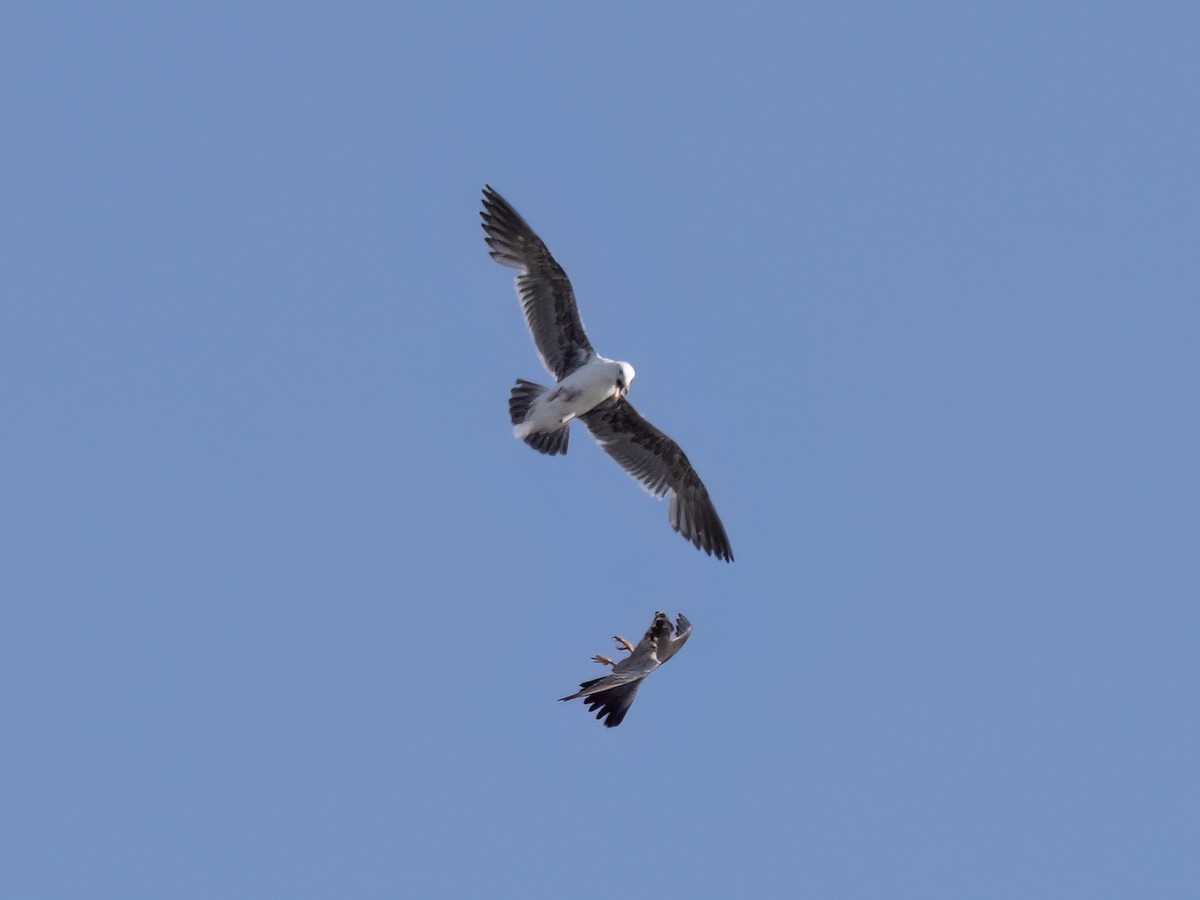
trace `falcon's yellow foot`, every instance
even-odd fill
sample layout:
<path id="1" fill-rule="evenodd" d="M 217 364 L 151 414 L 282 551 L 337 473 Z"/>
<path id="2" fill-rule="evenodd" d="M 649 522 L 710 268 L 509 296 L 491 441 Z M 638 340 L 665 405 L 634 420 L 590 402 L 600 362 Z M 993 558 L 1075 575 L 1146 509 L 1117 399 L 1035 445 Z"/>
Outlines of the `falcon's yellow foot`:
<path id="1" fill-rule="evenodd" d="M 597 654 L 590 659 L 602 664 L 610 666 L 614 666 L 617 664 L 612 660 L 605 656 Z"/>
<path id="2" fill-rule="evenodd" d="M 634 649 L 634 645 L 626 639 L 620 636 L 614 635 L 612 639 L 617 643 L 618 647 L 623 649 L 627 652 L 632 653 Z"/>

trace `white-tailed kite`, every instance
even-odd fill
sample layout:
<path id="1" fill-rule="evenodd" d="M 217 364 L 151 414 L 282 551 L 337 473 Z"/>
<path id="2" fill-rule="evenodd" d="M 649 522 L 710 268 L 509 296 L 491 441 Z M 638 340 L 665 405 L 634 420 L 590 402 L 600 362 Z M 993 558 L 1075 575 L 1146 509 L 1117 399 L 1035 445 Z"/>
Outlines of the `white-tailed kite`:
<path id="1" fill-rule="evenodd" d="M 625 398 L 636 372 L 629 363 L 608 359 L 595 352 L 584 330 L 569 279 L 537 235 L 507 201 L 488 185 L 483 192 L 482 222 L 491 257 L 502 265 L 521 270 L 515 279 L 517 293 L 540 360 L 558 382 L 552 389 L 519 378 L 510 395 L 509 408 L 515 436 L 545 455 L 566 454 L 571 420 L 581 418 L 600 445 L 654 497 L 670 496 L 668 516 L 671 526 L 700 550 L 731 563 L 734 557 L 725 530 L 703 483 L 678 444 L 643 418 Z"/>
<path id="2" fill-rule="evenodd" d="M 682 613 L 677 616 L 674 638 L 670 621 L 664 612 L 657 611 L 651 626 L 636 647 L 622 637 L 614 636 L 614 640 L 631 655 L 617 663 L 602 655 L 593 656 L 593 660 L 613 667 L 609 675 L 581 683 L 580 692 L 561 698 L 562 702 L 582 697 L 590 710 L 598 710 L 596 718 L 605 720 L 606 727 L 615 727 L 623 721 L 643 680 L 681 649 L 693 630 L 691 624 Z"/>

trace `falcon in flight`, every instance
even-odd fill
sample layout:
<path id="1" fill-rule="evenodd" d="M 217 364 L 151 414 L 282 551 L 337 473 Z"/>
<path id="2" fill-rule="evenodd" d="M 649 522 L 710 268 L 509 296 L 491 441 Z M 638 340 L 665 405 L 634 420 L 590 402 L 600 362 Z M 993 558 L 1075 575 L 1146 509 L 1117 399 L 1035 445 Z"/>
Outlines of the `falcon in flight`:
<path id="1" fill-rule="evenodd" d="M 643 680 L 678 651 L 689 638 L 692 630 L 691 623 L 682 613 L 678 615 L 674 629 L 665 612 L 657 611 L 651 626 L 636 647 L 622 637 L 614 636 L 614 640 L 631 655 L 618 662 L 601 655 L 592 657 L 595 661 L 612 667 L 612 672 L 606 676 L 581 683 L 579 692 L 559 699 L 565 701 L 583 697 L 590 711 L 598 710 L 596 718 L 605 720 L 606 727 L 615 727 L 623 721 Z"/>
<path id="2" fill-rule="evenodd" d="M 567 453 L 570 421 L 579 417 L 605 451 L 656 498 L 670 497 L 668 516 L 671 527 L 704 553 L 732 563 L 734 558 L 728 538 L 706 488 L 679 445 L 641 416 L 625 397 L 636 372 L 630 364 L 597 355 L 585 333 L 568 277 L 538 236 L 508 202 L 488 185 L 483 192 L 482 226 L 492 259 L 521 273 L 515 277 L 516 290 L 539 357 L 557 383 L 549 388 L 519 378 L 511 393 L 508 406 L 516 437 L 549 456 Z"/>

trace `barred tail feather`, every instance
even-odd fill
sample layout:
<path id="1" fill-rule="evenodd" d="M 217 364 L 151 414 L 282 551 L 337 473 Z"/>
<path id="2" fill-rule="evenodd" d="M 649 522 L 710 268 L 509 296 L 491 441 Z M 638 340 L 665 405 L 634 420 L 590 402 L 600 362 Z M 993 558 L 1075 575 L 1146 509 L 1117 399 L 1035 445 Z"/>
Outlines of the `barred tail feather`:
<path id="1" fill-rule="evenodd" d="M 569 432 L 569 422 L 553 432 L 534 432 L 523 439 L 527 444 L 540 452 L 549 455 L 566 454 L 568 446 Z"/>
<path id="2" fill-rule="evenodd" d="M 510 417 L 513 425 L 518 425 L 522 424 L 537 398 L 545 393 L 548 389 L 538 384 L 521 379 L 517 379 L 516 385 L 511 392 L 509 402 Z"/>
<path id="3" fill-rule="evenodd" d="M 568 448 L 569 432 L 569 421 L 553 431 L 534 431 L 524 422 L 537 399 L 549 389 L 538 384 L 519 379 L 510 394 L 509 409 L 515 435 L 540 452 L 551 456 L 566 453 Z"/>

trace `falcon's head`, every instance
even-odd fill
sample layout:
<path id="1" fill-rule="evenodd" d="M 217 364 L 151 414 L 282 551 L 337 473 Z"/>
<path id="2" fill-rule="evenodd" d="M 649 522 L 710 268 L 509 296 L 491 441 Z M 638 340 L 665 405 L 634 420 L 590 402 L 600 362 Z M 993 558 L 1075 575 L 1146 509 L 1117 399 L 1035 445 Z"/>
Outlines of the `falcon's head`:
<path id="1" fill-rule="evenodd" d="M 673 631 L 673 627 L 670 620 L 665 612 L 657 611 L 653 622 L 648 631 L 647 636 L 653 638 L 657 641 L 661 641 L 670 637 Z"/>

